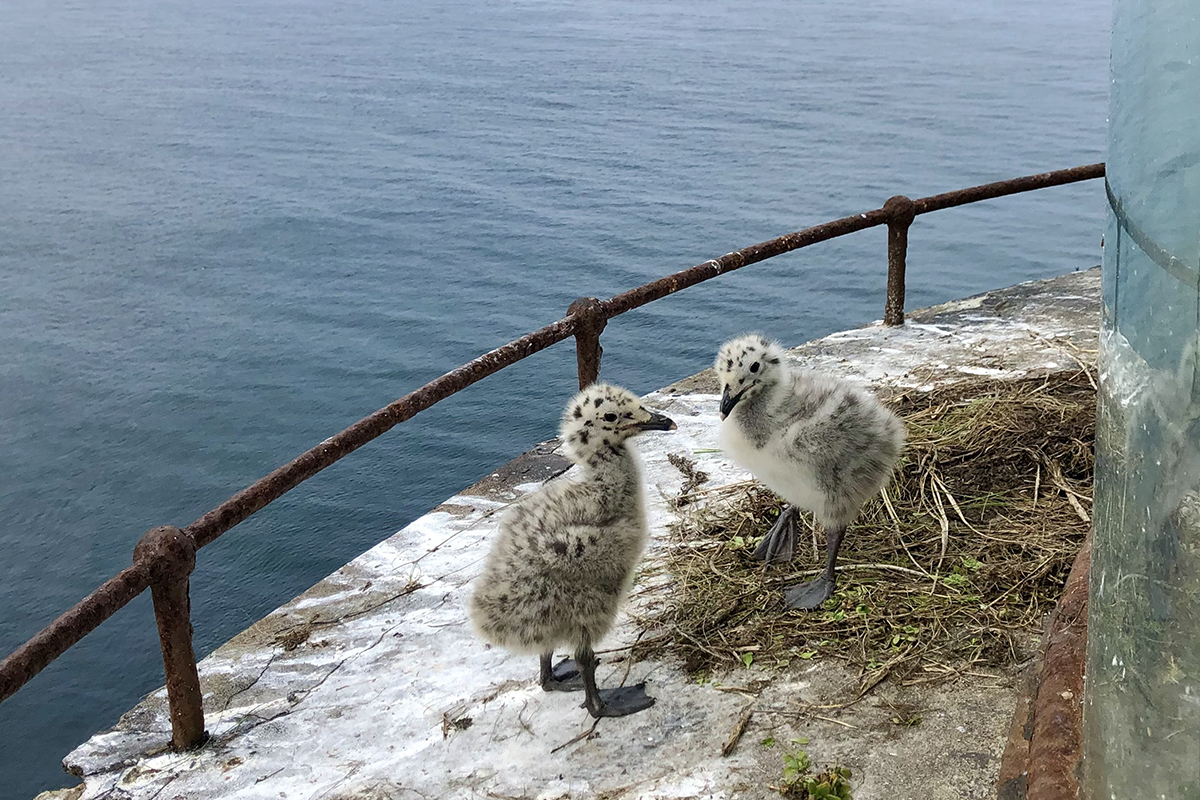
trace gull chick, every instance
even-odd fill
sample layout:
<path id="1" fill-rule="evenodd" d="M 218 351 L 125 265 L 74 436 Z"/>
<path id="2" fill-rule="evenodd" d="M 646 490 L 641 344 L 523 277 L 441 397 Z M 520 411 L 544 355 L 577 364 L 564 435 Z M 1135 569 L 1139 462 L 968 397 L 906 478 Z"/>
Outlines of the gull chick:
<path id="1" fill-rule="evenodd" d="M 790 368 L 779 345 L 759 335 L 747 335 L 732 340 L 721 346 L 714 367 L 722 388 L 720 441 L 724 452 L 789 504 L 753 555 L 763 562 L 792 559 L 795 552 L 797 508 L 808 509 L 827 532 L 827 562 L 822 576 L 786 590 L 786 607 L 813 610 L 832 595 L 836 583 L 835 564 L 845 529 L 856 517 L 863 503 L 887 484 L 906 437 L 902 421 L 871 394 L 846 381 L 830 375 Z"/>
<path id="2" fill-rule="evenodd" d="M 538 654 L 541 658 L 540 684 L 547 691 L 585 690 L 586 708 L 593 717 L 624 716 L 649 708 L 656 701 L 644 693 L 644 685 L 598 690 L 595 679 L 597 660 L 592 647 L 610 631 L 648 539 L 639 459 L 630 439 L 644 431 L 676 429 L 673 420 L 645 408 L 635 394 L 610 384 L 592 384 L 567 404 L 560 431 L 567 457 L 582 469 L 578 479 L 554 481 L 516 503 L 501 519 L 498 536 L 472 594 L 468 608 L 477 633 L 487 641 L 517 653 Z M 551 666 L 553 649 L 570 645 L 576 658 Z"/>

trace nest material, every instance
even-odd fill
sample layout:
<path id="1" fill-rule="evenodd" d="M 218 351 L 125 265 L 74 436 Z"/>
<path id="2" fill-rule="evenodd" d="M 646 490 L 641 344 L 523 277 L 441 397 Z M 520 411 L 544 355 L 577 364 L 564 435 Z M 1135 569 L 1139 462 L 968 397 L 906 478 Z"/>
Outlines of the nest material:
<path id="1" fill-rule="evenodd" d="M 642 593 L 637 620 L 643 629 L 634 658 L 672 651 L 692 675 L 753 664 L 779 668 L 796 659 L 840 658 L 860 667 L 860 694 L 893 672 L 913 684 L 983 667 L 1006 667 L 1022 660 L 1025 649 L 1060 593 L 1073 558 L 1090 525 L 1095 409 L 1094 378 L 1084 372 L 1015 381 L 974 380 L 924 393 L 911 391 L 886 401 L 905 419 L 909 439 L 891 483 L 881 495 L 868 502 L 849 529 L 841 551 L 837 592 L 818 612 L 785 611 L 781 590 L 819 572 L 824 562 L 823 535 L 806 516 L 801 530 L 813 532 L 792 564 L 764 568 L 749 556 L 778 516 L 782 502 L 761 484 L 746 482 L 704 491 L 687 482 L 670 545 L 649 569 L 670 575 Z"/>

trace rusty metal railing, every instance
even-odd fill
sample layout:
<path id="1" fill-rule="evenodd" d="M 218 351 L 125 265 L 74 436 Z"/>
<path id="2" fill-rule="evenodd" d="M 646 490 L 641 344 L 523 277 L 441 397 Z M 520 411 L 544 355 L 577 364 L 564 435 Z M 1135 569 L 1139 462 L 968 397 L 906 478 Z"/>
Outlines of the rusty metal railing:
<path id="1" fill-rule="evenodd" d="M 696 284 L 775 256 L 870 227 L 888 225 L 888 274 L 884 324 L 903 325 L 907 241 L 908 229 L 917 215 L 991 198 L 1104 177 L 1103 162 L 998 182 L 913 200 L 901 195 L 890 198 L 881 208 L 817 225 L 735 251 L 604 300 L 584 296 L 571 304 L 565 317 L 458 367 L 368 416 L 255 482 L 181 530 L 165 525 L 148 531 L 134 548 L 133 565 L 113 577 L 0 662 L 0 703 L 12 695 L 44 668 L 149 587 L 162 648 L 172 728 L 172 747 L 183 750 L 206 740 L 200 686 L 192 643 L 189 586 L 197 551 L 313 475 L 425 409 L 501 369 L 568 338 L 576 337 L 578 384 L 583 388 L 599 378 L 602 332 L 610 319 Z"/>

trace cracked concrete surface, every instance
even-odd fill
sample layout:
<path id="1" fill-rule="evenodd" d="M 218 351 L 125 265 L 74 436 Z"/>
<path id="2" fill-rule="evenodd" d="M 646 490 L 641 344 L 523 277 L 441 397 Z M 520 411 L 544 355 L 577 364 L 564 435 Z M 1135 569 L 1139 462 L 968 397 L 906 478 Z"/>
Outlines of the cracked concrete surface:
<path id="1" fill-rule="evenodd" d="M 602 645 L 601 685 L 644 680 L 658 704 L 646 713 L 593 725 L 575 695 L 543 694 L 535 683 L 536 659 L 513 657 L 472 637 L 463 602 L 505 506 L 565 470 L 552 441 L 523 456 L 425 515 L 226 643 L 199 664 L 210 742 L 196 752 L 171 753 L 165 691 L 161 689 L 69 755 L 64 763 L 83 783 L 56 795 L 74 800 L 177 798 L 494 798 L 774 797 L 788 739 L 803 736 L 816 765 L 837 761 L 854 768 L 855 797 L 990 798 L 1016 693 L 1015 678 L 1002 674 L 932 687 L 882 686 L 848 709 L 820 709 L 855 677 L 834 662 L 816 662 L 780 674 L 750 669 L 696 684 L 669 661 L 626 662 L 622 650 L 636 633 L 625 624 Z M 900 330 L 873 326 L 839 333 L 789 351 L 797 362 L 861 379 L 882 392 L 939 384 L 982 374 L 1013 377 L 1077 367 L 1081 352 L 1095 350 L 1100 272 L 1089 270 L 915 312 Z M 680 430 L 641 439 L 653 535 L 660 541 L 674 514 L 665 499 L 679 490 L 683 477 L 667 460 L 675 452 L 695 459 L 714 485 L 747 478 L 715 449 L 718 399 L 708 371 L 649 395 L 651 404 L 672 414 Z M 754 709 L 744 735 L 727 758 L 721 750 L 746 708 Z M 894 724 L 898 708 L 919 710 L 920 725 Z"/>

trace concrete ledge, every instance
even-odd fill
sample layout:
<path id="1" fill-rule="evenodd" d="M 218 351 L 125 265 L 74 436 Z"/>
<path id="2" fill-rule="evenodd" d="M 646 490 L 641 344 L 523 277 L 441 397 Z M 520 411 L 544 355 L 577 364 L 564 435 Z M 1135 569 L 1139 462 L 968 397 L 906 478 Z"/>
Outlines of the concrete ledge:
<path id="1" fill-rule="evenodd" d="M 392 798 L 775 797 L 781 769 L 780 749 L 761 742 L 804 735 L 816 763 L 837 760 L 854 768 L 855 797 L 991 798 L 1008 723 L 1018 695 L 1013 676 L 992 676 L 931 688 L 882 685 L 860 703 L 826 714 L 819 706 L 855 678 L 837 664 L 822 662 L 776 674 L 750 668 L 701 686 L 667 661 L 625 662 L 622 649 L 636 634 L 626 623 L 604 644 L 603 685 L 645 680 L 659 704 L 638 716 L 592 724 L 574 696 L 544 694 L 535 686 L 536 663 L 482 645 L 470 632 L 463 603 L 504 507 L 564 470 L 552 441 L 523 456 L 409 525 L 217 649 L 199 664 L 211 742 L 196 752 L 173 753 L 166 749 L 170 729 L 163 689 L 151 694 L 111 729 L 95 736 L 66 757 L 65 766 L 84 780 L 80 798 Z M 789 351 L 796 363 L 857 378 L 882 393 L 939 385 L 977 376 L 1014 377 L 1073 369 L 1095 349 L 1099 307 L 1099 270 L 1089 270 L 994 292 L 913 313 L 903 328 L 866 327 L 836 334 Z M 653 535 L 660 542 L 675 513 L 668 501 L 684 480 L 667 456 L 684 453 L 709 475 L 712 487 L 748 477 L 716 451 L 718 396 L 710 373 L 703 373 L 649 395 L 651 405 L 668 410 L 680 426 L 674 434 L 648 434 L 641 443 Z M 920 727 L 892 724 L 898 706 L 923 709 Z M 751 708 L 740 743 L 722 756 L 731 732 Z"/>

